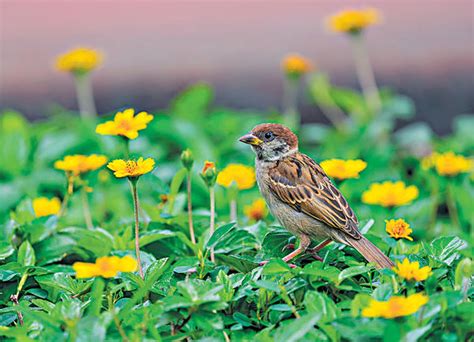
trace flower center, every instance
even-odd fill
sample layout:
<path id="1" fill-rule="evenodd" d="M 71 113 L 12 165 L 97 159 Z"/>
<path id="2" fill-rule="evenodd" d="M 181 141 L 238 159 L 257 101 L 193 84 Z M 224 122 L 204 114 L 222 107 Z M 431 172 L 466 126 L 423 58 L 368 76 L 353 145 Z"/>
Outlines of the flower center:
<path id="1" fill-rule="evenodd" d="M 136 170 L 137 166 L 137 165 L 135 161 L 127 161 L 126 166 L 127 172 L 130 174 L 134 174 Z"/>

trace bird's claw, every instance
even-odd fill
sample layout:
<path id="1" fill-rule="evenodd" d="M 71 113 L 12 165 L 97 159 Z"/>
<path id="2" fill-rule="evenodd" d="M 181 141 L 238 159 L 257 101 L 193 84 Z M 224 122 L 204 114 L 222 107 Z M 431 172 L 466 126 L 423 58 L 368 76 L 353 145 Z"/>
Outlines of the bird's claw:
<path id="1" fill-rule="evenodd" d="M 282 251 L 284 251 L 288 249 L 294 250 L 295 248 L 295 244 L 291 243 L 290 243 L 286 245 L 282 248 Z"/>

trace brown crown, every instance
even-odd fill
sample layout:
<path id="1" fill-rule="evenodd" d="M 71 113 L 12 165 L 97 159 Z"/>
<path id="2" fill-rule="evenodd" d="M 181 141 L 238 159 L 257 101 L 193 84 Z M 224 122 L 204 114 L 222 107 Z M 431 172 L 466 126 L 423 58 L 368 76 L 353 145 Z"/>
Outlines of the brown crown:
<path id="1" fill-rule="evenodd" d="M 269 123 L 266 123 L 255 126 L 252 130 L 252 134 L 256 135 L 257 137 L 262 138 L 266 132 L 271 132 L 277 137 L 279 137 L 285 140 L 290 148 L 291 149 L 298 148 L 298 139 L 296 135 L 288 128 L 284 126 L 279 124 Z"/>

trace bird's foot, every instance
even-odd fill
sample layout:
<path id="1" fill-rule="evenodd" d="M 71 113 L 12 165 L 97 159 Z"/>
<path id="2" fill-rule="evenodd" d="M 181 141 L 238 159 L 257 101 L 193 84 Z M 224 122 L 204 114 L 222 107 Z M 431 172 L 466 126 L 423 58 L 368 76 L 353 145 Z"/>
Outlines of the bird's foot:
<path id="1" fill-rule="evenodd" d="M 322 262 L 323 260 L 317 253 L 332 241 L 329 239 L 327 239 L 325 240 L 313 248 L 307 250 L 307 253 L 312 255 L 315 259 Z"/>
<path id="2" fill-rule="evenodd" d="M 267 260 L 265 261 L 263 261 L 259 263 L 259 266 L 263 266 L 267 264 L 269 261 Z M 298 267 L 294 264 L 291 264 L 291 263 L 287 265 L 291 268 L 295 268 Z"/>
<path id="3" fill-rule="evenodd" d="M 282 251 L 289 250 L 294 250 L 295 248 L 295 244 L 291 243 L 290 243 L 286 245 L 282 248 Z"/>
<path id="4" fill-rule="evenodd" d="M 317 260 L 322 262 L 324 260 L 316 253 L 318 252 L 314 250 L 314 248 L 312 249 L 310 249 L 306 252 L 309 254 Z"/>

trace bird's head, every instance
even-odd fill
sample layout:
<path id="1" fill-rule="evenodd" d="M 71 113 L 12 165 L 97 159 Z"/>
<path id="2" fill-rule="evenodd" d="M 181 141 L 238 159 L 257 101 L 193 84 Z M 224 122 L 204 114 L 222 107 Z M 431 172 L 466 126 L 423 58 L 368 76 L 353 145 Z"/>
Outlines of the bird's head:
<path id="1" fill-rule="evenodd" d="M 298 151 L 298 140 L 295 134 L 288 128 L 279 124 L 266 123 L 255 126 L 250 133 L 243 136 L 238 140 L 250 145 L 256 154 L 258 159 L 264 161 L 275 161 Z"/>

